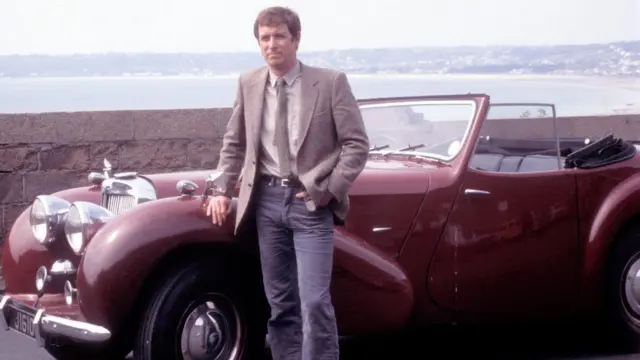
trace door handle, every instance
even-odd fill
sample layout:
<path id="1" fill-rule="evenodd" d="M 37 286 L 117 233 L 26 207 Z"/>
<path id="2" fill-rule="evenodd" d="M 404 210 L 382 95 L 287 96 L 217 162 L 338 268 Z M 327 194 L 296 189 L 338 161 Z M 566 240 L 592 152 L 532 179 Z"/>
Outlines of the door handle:
<path id="1" fill-rule="evenodd" d="M 391 227 L 374 227 L 372 230 L 372 231 L 377 233 L 378 232 L 383 232 L 388 231 L 392 229 Z"/>
<path id="2" fill-rule="evenodd" d="M 468 188 L 464 190 L 465 195 L 490 195 L 490 192 L 488 191 Z"/>

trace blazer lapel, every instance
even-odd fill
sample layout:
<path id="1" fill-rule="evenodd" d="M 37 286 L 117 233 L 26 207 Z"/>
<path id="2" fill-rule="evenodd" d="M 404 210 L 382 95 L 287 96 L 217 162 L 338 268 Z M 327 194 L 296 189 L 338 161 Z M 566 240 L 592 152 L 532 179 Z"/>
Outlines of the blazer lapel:
<path id="1" fill-rule="evenodd" d="M 264 89 L 267 79 L 268 71 L 265 66 L 263 69 L 257 72 L 250 83 L 248 94 L 245 105 L 247 128 L 249 135 L 249 139 L 252 140 L 256 158 L 258 155 L 259 143 L 262 124 L 262 117 L 264 102 Z"/>
<path id="2" fill-rule="evenodd" d="M 299 127 L 298 132 L 300 141 L 298 141 L 296 149 L 295 148 L 296 153 L 300 150 L 301 146 L 306 138 L 307 133 L 315 108 L 319 92 L 316 86 L 318 83 L 318 79 L 314 76 L 315 74 L 308 68 L 301 63 L 301 105 L 300 116 L 298 124 Z"/>

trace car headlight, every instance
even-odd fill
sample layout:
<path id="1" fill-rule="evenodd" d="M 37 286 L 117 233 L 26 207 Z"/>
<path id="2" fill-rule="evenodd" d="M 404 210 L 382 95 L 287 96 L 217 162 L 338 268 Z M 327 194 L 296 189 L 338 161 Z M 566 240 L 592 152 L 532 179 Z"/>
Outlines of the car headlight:
<path id="1" fill-rule="evenodd" d="M 71 205 L 70 203 L 65 200 L 49 195 L 38 195 L 34 201 L 31 208 L 29 221 L 32 232 L 37 241 L 44 245 L 48 245 L 54 241 L 58 233 L 62 231 L 66 215 Z"/>
<path id="2" fill-rule="evenodd" d="M 107 209 L 95 204 L 89 202 L 77 201 L 72 204 L 68 212 L 64 229 L 67 240 L 71 248 L 77 255 L 81 254 L 88 242 L 102 225 L 111 219 L 115 215 Z"/>

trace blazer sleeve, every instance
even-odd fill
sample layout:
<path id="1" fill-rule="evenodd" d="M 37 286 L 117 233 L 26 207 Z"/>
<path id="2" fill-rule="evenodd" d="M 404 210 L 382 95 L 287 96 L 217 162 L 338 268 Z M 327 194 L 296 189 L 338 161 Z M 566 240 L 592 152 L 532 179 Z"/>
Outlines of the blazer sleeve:
<path id="1" fill-rule="evenodd" d="M 241 78 L 238 82 L 236 98 L 232 108 L 232 113 L 226 127 L 226 131 L 223 138 L 217 169 L 222 170 L 224 175 L 225 193 L 229 197 L 233 196 L 243 165 L 246 147 L 246 126 L 244 114 L 244 103 Z"/>
<path id="2" fill-rule="evenodd" d="M 336 166 L 329 177 L 328 190 L 340 203 L 345 198 L 352 183 L 364 168 L 369 153 L 369 141 L 361 113 L 356 99 L 353 93 L 345 73 L 339 71 L 333 82 L 332 97 L 332 114 L 334 119 L 338 143 L 342 148 L 342 152 Z"/>

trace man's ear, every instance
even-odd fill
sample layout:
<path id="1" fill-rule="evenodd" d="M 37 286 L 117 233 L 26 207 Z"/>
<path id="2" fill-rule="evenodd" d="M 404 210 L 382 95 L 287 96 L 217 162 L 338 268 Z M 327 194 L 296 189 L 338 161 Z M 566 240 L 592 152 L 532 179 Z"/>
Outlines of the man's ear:
<path id="1" fill-rule="evenodd" d="M 300 43 L 301 35 L 299 32 L 296 37 L 295 36 L 294 40 L 296 43 L 296 51 L 298 50 Z"/>

